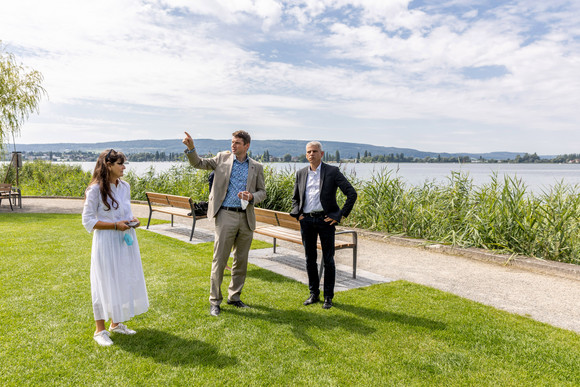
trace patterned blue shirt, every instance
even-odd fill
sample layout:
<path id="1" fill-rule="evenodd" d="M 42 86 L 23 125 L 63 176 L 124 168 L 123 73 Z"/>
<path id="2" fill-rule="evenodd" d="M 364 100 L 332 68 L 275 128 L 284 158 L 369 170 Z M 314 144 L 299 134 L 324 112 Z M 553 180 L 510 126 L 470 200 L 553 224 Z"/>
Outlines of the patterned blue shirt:
<path id="1" fill-rule="evenodd" d="M 233 165 L 226 196 L 221 206 L 232 207 L 241 207 L 241 200 L 237 196 L 239 192 L 246 191 L 249 167 L 249 161 L 247 156 L 243 162 L 240 162 L 236 159 L 234 159 Z"/>

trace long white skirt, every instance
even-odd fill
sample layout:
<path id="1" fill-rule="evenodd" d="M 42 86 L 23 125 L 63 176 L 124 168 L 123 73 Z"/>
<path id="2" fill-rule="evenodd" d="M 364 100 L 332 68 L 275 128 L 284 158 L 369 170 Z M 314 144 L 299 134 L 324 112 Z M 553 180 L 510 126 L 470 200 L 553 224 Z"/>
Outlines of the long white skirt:
<path id="1" fill-rule="evenodd" d="M 133 243 L 130 247 L 123 241 L 124 233 L 119 231 L 111 230 L 94 230 L 91 258 L 91 268 L 90 275 L 93 310 L 95 320 L 111 320 L 116 323 L 125 321 L 148 310 L 149 304 L 138 243 L 134 229 L 130 229 L 128 233 L 133 239 Z"/>

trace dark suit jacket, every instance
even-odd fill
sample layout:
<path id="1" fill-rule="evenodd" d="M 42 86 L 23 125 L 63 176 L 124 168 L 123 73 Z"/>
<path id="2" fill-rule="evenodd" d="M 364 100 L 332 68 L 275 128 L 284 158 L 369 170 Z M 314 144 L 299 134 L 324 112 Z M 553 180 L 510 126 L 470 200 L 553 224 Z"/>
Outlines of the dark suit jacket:
<path id="1" fill-rule="evenodd" d="M 329 165 L 321 162 L 320 195 L 320 200 L 325 213 L 329 217 L 339 222 L 342 217 L 347 217 L 351 211 L 357 198 L 357 194 L 354 188 L 342 173 L 338 167 Z M 292 203 L 292 209 L 290 214 L 298 219 L 303 212 L 304 206 L 306 202 L 305 193 L 309 166 L 308 166 L 296 172 L 296 178 Z M 346 196 L 346 201 L 342 209 L 339 208 L 336 199 L 336 193 L 339 188 Z"/>
<path id="2" fill-rule="evenodd" d="M 195 151 L 187 154 L 190 164 L 197 169 L 215 170 L 214 179 L 208 202 L 208 209 L 207 216 L 210 219 L 216 216 L 226 196 L 235 155 L 228 151 L 218 153 L 214 158 L 200 158 Z M 254 230 L 256 225 L 254 209 L 254 205 L 265 199 L 266 197 L 265 183 L 262 164 L 249 158 L 249 169 L 246 190 L 252 193 L 254 197 L 253 202 L 249 204 L 245 211 L 250 229 Z"/>

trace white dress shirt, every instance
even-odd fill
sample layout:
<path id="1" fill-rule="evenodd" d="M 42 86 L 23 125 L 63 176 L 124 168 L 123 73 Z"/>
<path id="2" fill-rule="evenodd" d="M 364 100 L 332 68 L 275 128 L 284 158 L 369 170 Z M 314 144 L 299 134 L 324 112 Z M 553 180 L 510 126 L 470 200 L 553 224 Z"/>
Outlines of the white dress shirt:
<path id="1" fill-rule="evenodd" d="M 312 172 L 311 168 L 308 169 L 308 173 L 306 185 L 305 198 L 305 204 L 303 209 L 303 213 L 307 213 L 323 211 L 322 205 L 320 201 L 320 189 L 321 167 L 322 163 L 320 163 L 316 170 Z"/>

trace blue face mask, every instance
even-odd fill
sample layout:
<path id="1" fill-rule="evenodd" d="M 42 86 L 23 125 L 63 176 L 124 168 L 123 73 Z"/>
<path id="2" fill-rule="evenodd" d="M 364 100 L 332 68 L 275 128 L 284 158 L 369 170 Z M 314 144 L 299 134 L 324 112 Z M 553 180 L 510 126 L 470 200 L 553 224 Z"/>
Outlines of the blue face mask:
<path id="1" fill-rule="evenodd" d="M 133 238 L 127 233 L 125 233 L 123 238 L 124 238 L 125 243 L 129 246 L 131 246 L 133 243 Z"/>

